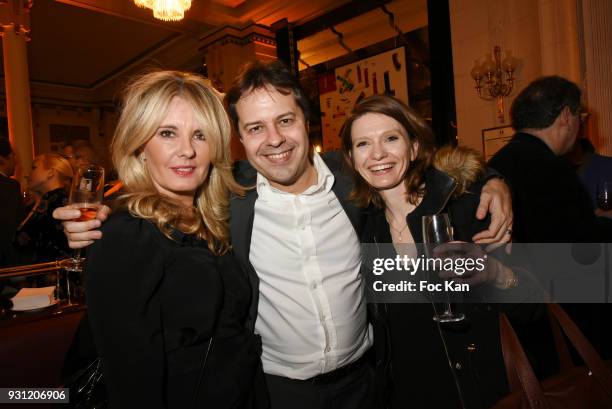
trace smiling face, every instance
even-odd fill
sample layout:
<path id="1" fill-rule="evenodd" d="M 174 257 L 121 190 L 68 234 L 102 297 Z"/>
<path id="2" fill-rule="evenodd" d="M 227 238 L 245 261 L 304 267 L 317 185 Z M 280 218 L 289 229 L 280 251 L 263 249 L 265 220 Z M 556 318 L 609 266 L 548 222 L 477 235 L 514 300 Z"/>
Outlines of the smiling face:
<path id="1" fill-rule="evenodd" d="M 175 97 L 171 100 L 166 114 L 152 138 L 145 144 L 142 154 L 145 161 L 145 165 L 154 185 L 158 192 L 180 201 L 186 205 L 192 205 L 195 193 L 200 185 L 204 182 L 208 174 L 210 163 L 209 145 L 197 121 L 193 110 L 190 104 L 180 97 Z"/>
<path id="2" fill-rule="evenodd" d="M 309 145 L 307 125 L 304 114 L 297 104 L 294 97 L 291 93 L 284 95 L 273 88 L 260 88 L 251 91 L 242 96 L 236 105 L 240 138 L 244 146 L 248 160 L 255 169 L 269 180 L 271 185 L 280 190 L 292 193 L 298 193 L 304 191 L 313 181 L 316 174 L 309 158 Z"/>
<path id="3" fill-rule="evenodd" d="M 405 129 L 394 119 L 386 115 L 375 113 L 367 113 L 355 120 L 351 128 L 351 136 L 352 142 L 351 155 L 355 169 L 369 185 L 380 191 L 395 188 L 403 181 L 410 164 L 416 157 L 418 146 L 418 142 L 411 142 Z"/>

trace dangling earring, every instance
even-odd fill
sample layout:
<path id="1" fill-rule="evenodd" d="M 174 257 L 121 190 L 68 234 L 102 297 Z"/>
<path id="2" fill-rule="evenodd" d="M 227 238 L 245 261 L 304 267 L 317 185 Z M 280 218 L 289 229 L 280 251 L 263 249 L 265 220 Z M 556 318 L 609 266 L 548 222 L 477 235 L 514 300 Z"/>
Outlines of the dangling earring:
<path id="1" fill-rule="evenodd" d="M 146 160 L 146 158 L 144 152 L 143 152 L 139 155 L 139 159 L 141 162 L 145 162 Z"/>

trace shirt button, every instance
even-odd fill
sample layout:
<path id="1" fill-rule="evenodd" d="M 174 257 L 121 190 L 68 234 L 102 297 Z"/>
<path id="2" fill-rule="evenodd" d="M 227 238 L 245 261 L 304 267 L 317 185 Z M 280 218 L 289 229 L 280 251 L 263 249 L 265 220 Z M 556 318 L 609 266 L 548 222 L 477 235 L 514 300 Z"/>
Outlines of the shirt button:
<path id="1" fill-rule="evenodd" d="M 316 290 L 318 285 L 317 284 L 316 282 L 312 282 L 311 284 L 311 288 L 314 290 Z"/>
<path id="2" fill-rule="evenodd" d="M 324 353 L 329 353 L 331 349 L 330 346 L 326 346 L 324 351 L 326 352 Z"/>

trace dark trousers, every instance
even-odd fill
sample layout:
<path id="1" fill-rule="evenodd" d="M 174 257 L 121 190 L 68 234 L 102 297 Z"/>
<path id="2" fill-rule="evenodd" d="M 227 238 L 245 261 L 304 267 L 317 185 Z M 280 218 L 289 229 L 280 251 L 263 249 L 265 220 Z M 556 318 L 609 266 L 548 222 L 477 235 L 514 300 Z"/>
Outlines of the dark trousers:
<path id="1" fill-rule="evenodd" d="M 266 380 L 271 402 L 271 409 L 370 409 L 375 408 L 374 375 L 374 371 L 369 363 L 352 372 L 332 381 L 326 382 L 319 382 L 315 380 L 298 380 L 266 374 Z"/>

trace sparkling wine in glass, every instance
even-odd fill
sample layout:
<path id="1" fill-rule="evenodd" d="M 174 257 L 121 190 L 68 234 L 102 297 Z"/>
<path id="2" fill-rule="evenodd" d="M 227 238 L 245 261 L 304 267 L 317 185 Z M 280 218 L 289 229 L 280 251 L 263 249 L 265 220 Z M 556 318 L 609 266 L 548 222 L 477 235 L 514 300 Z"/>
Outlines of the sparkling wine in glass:
<path id="1" fill-rule="evenodd" d="M 69 199 L 69 206 L 81 210 L 81 216 L 74 221 L 87 221 L 95 218 L 98 210 L 102 203 L 104 189 L 104 168 L 93 164 L 78 166 L 74 176 L 71 187 Z M 71 305 L 70 276 L 82 272 L 83 265 L 83 260 L 80 255 L 82 251 L 76 249 L 71 264 L 66 267 L 66 273 L 68 304 Z"/>
<path id="2" fill-rule="evenodd" d="M 423 240 L 426 256 L 430 258 L 433 257 L 435 247 L 441 244 L 453 241 L 453 230 L 447 213 L 439 214 L 422 217 Z M 433 319 L 438 322 L 455 322 L 463 320 L 465 316 L 464 314 L 452 311 L 452 309 L 448 294 L 444 305 L 445 311 L 439 315 L 436 309 Z"/>
<path id="3" fill-rule="evenodd" d="M 597 191 L 597 207 L 602 210 L 607 211 L 612 210 L 612 183 L 606 180 L 598 182 Z"/>

